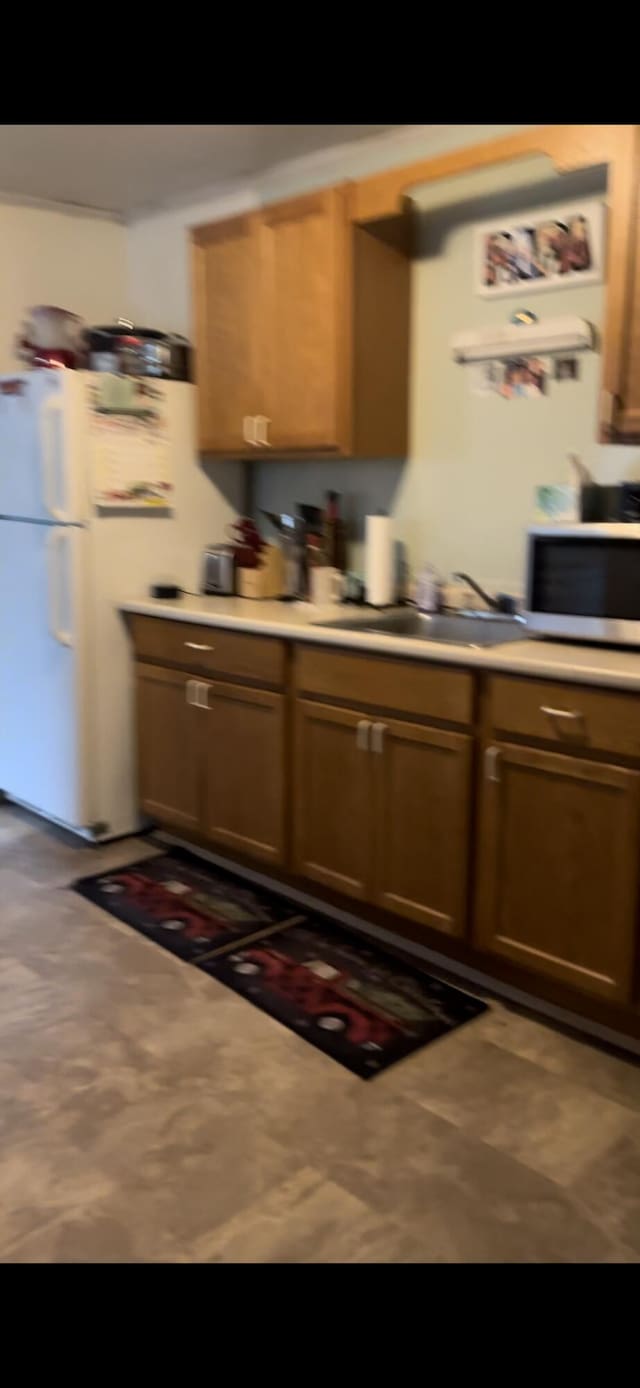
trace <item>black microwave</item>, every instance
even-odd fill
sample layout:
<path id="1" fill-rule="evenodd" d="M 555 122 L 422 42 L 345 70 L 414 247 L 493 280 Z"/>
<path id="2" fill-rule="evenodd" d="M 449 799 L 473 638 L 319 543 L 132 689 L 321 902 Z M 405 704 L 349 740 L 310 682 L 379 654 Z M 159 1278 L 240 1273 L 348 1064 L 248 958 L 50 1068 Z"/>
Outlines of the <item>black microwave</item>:
<path id="1" fill-rule="evenodd" d="M 530 631 L 550 637 L 640 646 L 640 523 L 577 524 L 566 526 L 549 525 L 530 528 L 528 535 L 526 594 L 526 618 Z"/>

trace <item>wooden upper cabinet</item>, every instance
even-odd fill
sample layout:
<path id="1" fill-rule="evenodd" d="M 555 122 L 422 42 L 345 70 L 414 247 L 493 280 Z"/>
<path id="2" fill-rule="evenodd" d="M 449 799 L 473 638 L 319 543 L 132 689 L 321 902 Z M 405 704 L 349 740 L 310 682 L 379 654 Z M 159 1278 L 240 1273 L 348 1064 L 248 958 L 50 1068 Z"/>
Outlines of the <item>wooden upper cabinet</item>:
<path id="1" fill-rule="evenodd" d="M 255 216 L 248 215 L 197 229 L 193 232 L 193 274 L 200 447 L 203 452 L 239 454 L 245 451 L 252 420 L 262 410 L 257 355 L 258 236 Z"/>
<path id="2" fill-rule="evenodd" d="M 605 309 L 601 332 L 601 395 L 597 422 L 601 442 L 637 442 L 640 438 L 640 230 L 638 189 L 640 181 L 640 127 L 629 125 L 564 125 L 532 129 L 315 193 L 193 231 L 197 370 L 200 399 L 200 449 L 223 455 L 311 454 L 362 457 L 404 457 L 407 447 L 411 193 L 418 185 L 545 154 L 559 174 L 607 166 L 607 212 Z"/>
<path id="3" fill-rule="evenodd" d="M 410 262 L 403 250 L 353 223 L 350 211 L 351 186 L 347 184 L 258 210 L 248 216 L 193 231 L 197 374 L 200 399 L 200 449 L 207 452 L 251 456 L 307 456 L 404 457 L 407 449 Z"/>
<path id="4" fill-rule="evenodd" d="M 375 897 L 380 906 L 448 934 L 461 935 L 465 930 L 470 826 L 472 737 L 391 719 L 372 727 L 376 788 Z"/>
<path id="5" fill-rule="evenodd" d="M 344 189 L 336 188 L 266 208 L 259 219 L 260 268 L 262 285 L 261 304 L 262 375 L 269 414 L 268 444 L 275 449 L 332 449 L 345 448 L 344 377 L 347 361 L 346 323 L 347 259 L 348 230 Z"/>
<path id="6" fill-rule="evenodd" d="M 486 750 L 477 859 L 478 893 L 476 941 L 482 948 L 506 957 L 533 971 L 570 984 L 579 991 L 626 1003 L 632 994 L 638 898 L 640 811 L 640 772 L 569 756 L 497 742 Z"/>
<path id="7" fill-rule="evenodd" d="M 636 170 L 632 221 L 631 262 L 625 306 L 625 322 L 626 332 L 623 339 L 624 352 L 621 370 L 621 386 L 611 403 L 612 441 L 633 442 L 640 440 L 640 150 L 636 156 Z M 604 397 L 605 413 L 607 399 L 612 399 L 605 393 Z M 606 430 L 603 437 L 607 441 Z"/>

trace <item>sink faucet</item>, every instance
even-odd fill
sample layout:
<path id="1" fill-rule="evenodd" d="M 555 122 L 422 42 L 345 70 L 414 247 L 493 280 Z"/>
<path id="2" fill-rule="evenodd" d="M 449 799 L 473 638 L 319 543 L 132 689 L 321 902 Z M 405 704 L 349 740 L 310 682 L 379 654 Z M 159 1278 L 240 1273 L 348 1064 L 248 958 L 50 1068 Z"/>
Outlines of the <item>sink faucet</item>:
<path id="1" fill-rule="evenodd" d="M 503 612 L 509 609 L 503 604 L 504 600 L 500 598 L 494 598 L 487 593 L 469 574 L 462 572 L 453 572 L 453 578 L 458 579 L 466 583 L 487 605 L 492 610 L 498 612 Z"/>

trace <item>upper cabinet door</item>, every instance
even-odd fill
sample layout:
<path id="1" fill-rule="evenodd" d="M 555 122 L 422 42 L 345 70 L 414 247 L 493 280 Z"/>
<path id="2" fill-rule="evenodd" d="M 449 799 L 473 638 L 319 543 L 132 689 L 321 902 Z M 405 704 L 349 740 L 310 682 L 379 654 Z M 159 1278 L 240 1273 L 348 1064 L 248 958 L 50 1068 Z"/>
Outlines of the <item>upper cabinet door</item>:
<path id="1" fill-rule="evenodd" d="M 262 442 L 282 450 L 341 450 L 345 447 L 346 415 L 349 388 L 347 326 L 349 320 L 346 191 L 336 188 L 263 209 L 259 220 L 262 330 L 261 337 L 262 377 L 265 388 L 265 413 L 269 420 Z"/>
<path id="2" fill-rule="evenodd" d="M 614 429 L 610 439 L 605 429 L 603 441 L 637 442 L 640 437 L 640 207 L 636 210 L 632 247 L 632 265 L 629 283 L 629 291 L 626 299 L 627 329 L 625 343 L 624 365 L 622 369 L 621 388 L 617 399 L 612 401 L 611 396 L 603 391 L 603 404 L 605 416 L 608 406 L 610 413 L 604 423 L 613 422 Z"/>
<path id="3" fill-rule="evenodd" d="M 252 433 L 255 419 L 262 411 L 257 359 L 257 327 L 260 319 L 259 298 L 258 238 L 255 218 L 249 215 L 195 229 L 193 233 L 194 302 L 199 421 L 199 448 L 204 452 L 253 453 Z"/>

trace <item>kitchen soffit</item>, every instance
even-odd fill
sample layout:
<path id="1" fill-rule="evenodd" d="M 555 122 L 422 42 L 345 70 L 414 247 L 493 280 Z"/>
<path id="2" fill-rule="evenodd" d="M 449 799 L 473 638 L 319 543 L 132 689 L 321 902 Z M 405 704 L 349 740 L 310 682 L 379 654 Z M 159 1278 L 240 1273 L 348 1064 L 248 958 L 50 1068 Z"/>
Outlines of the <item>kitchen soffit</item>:
<path id="1" fill-rule="evenodd" d="M 410 127 L 394 125 L 3 125 L 0 143 L 0 191 L 3 195 L 70 203 L 125 215 L 170 204 L 186 195 L 251 177 L 284 162 L 388 132 L 403 131 Z"/>

